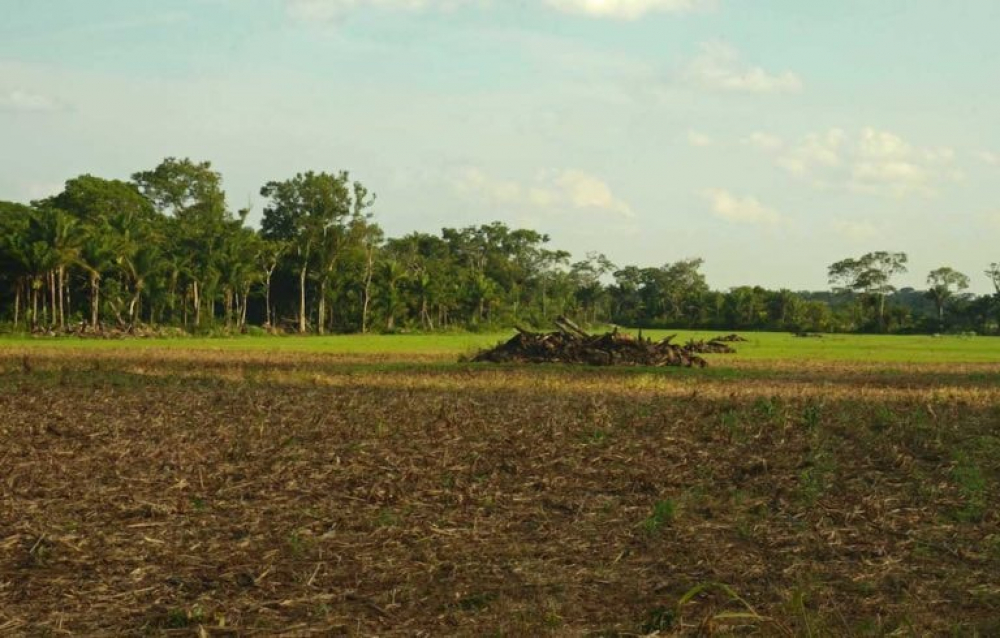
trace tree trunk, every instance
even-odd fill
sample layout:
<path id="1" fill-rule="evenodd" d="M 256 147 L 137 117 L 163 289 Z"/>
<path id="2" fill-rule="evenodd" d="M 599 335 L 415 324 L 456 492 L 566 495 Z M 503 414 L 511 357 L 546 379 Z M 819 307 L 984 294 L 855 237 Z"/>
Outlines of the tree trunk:
<path id="1" fill-rule="evenodd" d="M 265 327 L 273 327 L 273 314 L 271 304 L 271 284 L 273 272 L 273 269 L 266 270 L 265 287 Z"/>
<path id="2" fill-rule="evenodd" d="M 55 269 L 49 273 L 48 280 L 48 284 L 50 296 L 51 308 L 51 313 L 49 319 L 49 328 L 56 326 L 58 319 L 58 304 L 59 292 L 57 288 L 57 273 Z"/>
<path id="3" fill-rule="evenodd" d="M 15 287 L 15 296 L 14 319 L 14 325 L 16 329 L 19 324 L 20 314 L 21 291 L 22 284 L 19 280 Z"/>
<path id="4" fill-rule="evenodd" d="M 246 283 L 242 295 L 242 306 L 240 320 L 240 330 L 244 331 L 247 325 L 247 317 L 250 289 L 250 285 Z"/>
<path id="5" fill-rule="evenodd" d="M 69 282 L 69 278 L 68 274 L 64 272 L 63 278 L 64 292 L 64 302 L 65 306 L 64 309 L 65 317 L 70 317 L 72 314 L 72 288 Z"/>
<path id="6" fill-rule="evenodd" d="M 128 331 L 132 332 L 137 322 L 137 317 L 140 299 L 143 286 L 141 282 L 137 282 L 134 293 L 129 304 L 129 324 Z"/>
<path id="7" fill-rule="evenodd" d="M 58 324 L 61 329 L 65 329 L 65 301 L 64 297 L 66 288 L 65 285 L 65 266 L 60 266 L 57 272 L 58 314 Z"/>
<path id="8" fill-rule="evenodd" d="M 426 295 L 422 295 L 421 300 L 421 308 L 420 312 L 421 316 L 421 323 L 424 330 L 433 330 L 434 326 L 428 310 L 428 305 Z"/>
<path id="9" fill-rule="evenodd" d="M 365 278 L 363 292 L 362 319 L 362 333 L 368 333 L 368 320 L 371 296 L 370 291 L 373 274 L 373 249 L 369 248 L 367 256 Z"/>
<path id="10" fill-rule="evenodd" d="M 226 328 L 230 328 L 233 314 L 233 294 L 231 289 L 227 287 L 224 293 L 224 320 Z"/>
<path id="11" fill-rule="evenodd" d="M 201 314 L 201 302 L 199 288 L 199 284 L 197 280 L 195 280 L 192 285 L 194 312 L 194 328 L 198 329 L 201 324 L 200 318 Z"/>
<path id="12" fill-rule="evenodd" d="M 325 332 L 326 308 L 326 299 L 327 279 L 325 276 L 320 282 L 318 293 L 317 322 L 317 330 L 318 334 L 323 335 Z"/>
<path id="13" fill-rule="evenodd" d="M 91 328 L 96 331 L 98 329 L 99 315 L 100 280 L 100 276 L 95 272 L 90 274 L 91 318 Z"/>
<path id="14" fill-rule="evenodd" d="M 41 285 L 41 281 L 37 277 L 32 280 L 31 289 L 31 314 L 30 327 L 32 332 L 36 329 L 38 322 L 38 305 L 39 289 Z"/>
<path id="15" fill-rule="evenodd" d="M 300 293 L 299 320 L 299 334 L 305 334 L 307 330 L 306 309 L 306 279 L 308 266 L 304 263 L 300 271 L 300 279 L 299 283 Z"/>

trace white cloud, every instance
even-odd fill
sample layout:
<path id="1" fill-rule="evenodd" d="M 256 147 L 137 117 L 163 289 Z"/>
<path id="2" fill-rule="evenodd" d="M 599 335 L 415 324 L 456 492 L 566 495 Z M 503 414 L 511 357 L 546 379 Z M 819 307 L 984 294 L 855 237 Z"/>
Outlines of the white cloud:
<path id="1" fill-rule="evenodd" d="M 467 168 L 460 171 L 453 181 L 453 186 L 461 193 L 475 195 L 483 199 L 502 205 L 517 204 L 524 200 L 524 188 L 515 181 L 502 179 L 490 176 L 480 169 L 476 168 Z"/>
<path id="2" fill-rule="evenodd" d="M 683 72 L 684 78 L 695 85 L 714 90 L 737 92 L 762 93 L 792 93 L 802 90 L 802 81 L 798 76 L 790 71 L 771 73 L 758 66 L 753 66 L 744 61 L 738 51 L 729 44 L 719 41 L 709 41 L 701 44 L 701 52 L 689 62 Z"/>
<path id="3" fill-rule="evenodd" d="M 633 213 L 629 205 L 614 196 L 608 184 L 595 176 L 576 170 L 566 170 L 555 174 L 552 178 L 557 202 L 560 198 L 571 204 L 574 208 L 599 210 L 631 217 Z"/>
<path id="4" fill-rule="evenodd" d="M 41 112 L 51 112 L 59 110 L 63 108 L 63 104 L 59 101 L 53 98 L 43 95 L 20 90 L 14 90 L 4 93 L 0 93 L 0 111 Z"/>
<path id="5" fill-rule="evenodd" d="M 833 169 L 841 165 L 842 161 L 841 154 L 845 139 L 845 135 L 842 130 L 834 128 L 824 133 L 811 133 L 807 135 L 794 147 L 777 159 L 778 165 L 794 175 L 801 176 L 812 174 L 819 169 Z"/>
<path id="6" fill-rule="evenodd" d="M 781 215 L 773 209 L 766 206 L 754 197 L 750 196 L 740 198 L 723 189 L 709 189 L 700 193 L 707 201 L 714 216 L 733 222 L 752 224 L 775 225 L 781 221 Z"/>
<path id="7" fill-rule="evenodd" d="M 872 239 L 880 235 L 881 231 L 876 225 L 869 221 L 847 220 L 834 220 L 831 224 L 831 228 L 837 233 L 851 240 L 860 242 Z"/>
<path id="8" fill-rule="evenodd" d="M 976 155 L 982 162 L 988 165 L 993 166 L 1000 166 L 1000 155 L 993 152 L 983 150 L 985 151 L 979 151 Z"/>
<path id="9" fill-rule="evenodd" d="M 776 160 L 777 165 L 793 175 L 808 181 L 819 188 L 836 188 L 901 197 L 934 195 L 941 184 L 961 179 L 963 174 L 954 167 L 955 151 L 947 148 L 934 149 L 916 147 L 897 134 L 868 127 L 853 135 L 835 127 L 825 132 L 807 134 L 796 143 L 788 147 Z"/>
<path id="10" fill-rule="evenodd" d="M 687 13 L 712 8 L 715 4 L 714 0 L 545 0 L 545 4 L 561 12 L 597 18 L 608 18 L 626 20 L 635 20 L 653 12 L 672 13 Z"/>
<path id="11" fill-rule="evenodd" d="M 773 152 L 781 149 L 784 145 L 784 140 L 777 136 L 762 132 L 754 132 L 742 140 L 744 144 L 752 146 L 761 151 L 766 152 Z"/>
<path id="12" fill-rule="evenodd" d="M 711 137 L 705 134 L 695 130 L 689 130 L 687 133 L 687 139 L 689 144 L 694 147 L 707 147 L 712 145 L 713 141 Z"/>
<path id="13" fill-rule="evenodd" d="M 531 181 L 524 183 L 504 178 L 495 177 L 478 168 L 467 168 L 459 171 L 452 180 L 452 186 L 458 193 L 478 199 L 494 206 L 550 213 L 572 211 L 588 211 L 624 217 L 633 217 L 634 213 L 628 204 L 615 196 L 608 184 L 596 176 L 577 170 L 542 171 Z"/>

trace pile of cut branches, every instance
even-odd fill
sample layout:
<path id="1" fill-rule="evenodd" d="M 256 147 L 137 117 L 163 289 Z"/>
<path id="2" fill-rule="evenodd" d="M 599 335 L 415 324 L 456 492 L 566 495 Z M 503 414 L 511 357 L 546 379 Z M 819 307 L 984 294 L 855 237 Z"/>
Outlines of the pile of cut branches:
<path id="1" fill-rule="evenodd" d="M 673 335 L 656 342 L 641 336 L 635 337 L 615 330 L 599 335 L 591 335 L 567 318 L 559 317 L 555 322 L 558 330 L 554 332 L 538 333 L 518 327 L 515 336 L 491 349 L 483 351 L 473 358 L 473 362 L 511 363 L 561 363 L 595 365 L 705 367 L 708 363 L 687 346 L 672 344 Z"/>
<path id="2" fill-rule="evenodd" d="M 731 354 L 736 353 L 736 350 L 720 339 L 716 338 L 708 341 L 700 340 L 689 340 L 684 347 L 688 352 L 702 354 L 706 353 L 721 354 Z"/>

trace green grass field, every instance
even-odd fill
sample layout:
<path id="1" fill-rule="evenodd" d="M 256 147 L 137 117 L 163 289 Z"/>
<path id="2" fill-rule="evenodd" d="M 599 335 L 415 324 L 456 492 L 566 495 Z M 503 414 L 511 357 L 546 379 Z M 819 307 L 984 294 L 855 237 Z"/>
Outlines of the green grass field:
<path id="1" fill-rule="evenodd" d="M 467 355 L 508 338 L 512 332 L 482 334 L 410 335 L 363 335 L 203 338 L 105 340 L 95 339 L 15 337 L 0 338 L 0 347 L 50 347 L 80 349 L 136 349 L 201 350 L 231 352 L 293 352 L 356 355 L 375 354 L 437 356 L 443 358 Z M 820 338 L 800 338 L 787 333 L 745 332 L 748 343 L 738 344 L 738 358 L 750 360 L 790 360 L 904 363 L 979 363 L 1000 362 L 1000 338 L 944 336 L 825 335 Z M 689 339 L 705 339 L 721 333 L 701 331 L 677 331 L 649 330 L 642 334 L 657 340 L 669 334 L 676 334 L 675 342 L 682 343 Z"/>

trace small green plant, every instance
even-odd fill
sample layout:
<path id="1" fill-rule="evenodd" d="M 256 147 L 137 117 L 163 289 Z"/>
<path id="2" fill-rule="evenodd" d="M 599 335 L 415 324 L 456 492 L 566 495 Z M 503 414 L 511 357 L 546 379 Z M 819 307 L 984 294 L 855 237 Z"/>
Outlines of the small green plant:
<path id="1" fill-rule="evenodd" d="M 288 538 L 286 543 L 291 555 L 297 558 L 304 557 L 309 548 L 310 542 L 307 538 L 303 538 L 298 532 L 293 532 Z"/>
<path id="2" fill-rule="evenodd" d="M 460 610 L 471 612 L 477 612 L 485 609 L 498 598 L 497 594 L 490 592 L 481 592 L 468 595 L 458 600 L 457 605 Z"/>
<path id="3" fill-rule="evenodd" d="M 740 442 L 746 439 L 746 432 L 740 418 L 740 414 L 735 410 L 730 409 L 721 413 L 720 418 L 720 423 L 728 435 L 730 442 Z"/>
<path id="4" fill-rule="evenodd" d="M 655 502 L 651 515 L 642 521 L 641 526 L 644 531 L 649 534 L 655 533 L 668 526 L 674 521 L 676 513 L 676 508 L 673 500 L 663 500 Z"/>
<path id="5" fill-rule="evenodd" d="M 891 428 L 897 422 L 897 418 L 890 408 L 885 405 L 879 405 L 875 406 L 871 419 L 872 429 L 877 432 L 881 432 Z"/>
<path id="6" fill-rule="evenodd" d="M 988 501 L 986 480 L 980 468 L 966 454 L 960 454 L 952 471 L 952 479 L 957 484 L 959 491 L 965 503 L 964 507 L 957 512 L 956 518 L 963 522 L 980 522 L 985 515 Z"/>
<path id="7" fill-rule="evenodd" d="M 395 527 L 399 522 L 399 518 L 391 508 L 382 508 L 379 512 L 376 518 L 375 523 L 377 527 Z"/>
<path id="8" fill-rule="evenodd" d="M 809 401 L 803 410 L 802 418 L 804 426 L 810 431 L 815 431 L 819 427 L 822 415 L 822 406 L 814 401 Z"/>
<path id="9" fill-rule="evenodd" d="M 164 622 L 165 629 L 180 629 L 188 627 L 191 623 L 191 621 L 186 611 L 182 609 L 171 609 L 166 615 Z"/>
<path id="10" fill-rule="evenodd" d="M 800 472 L 797 496 L 802 503 L 811 507 L 825 492 L 830 483 L 829 478 L 835 468 L 835 462 L 832 456 L 823 450 L 817 450 L 811 454 L 807 467 Z"/>
<path id="11" fill-rule="evenodd" d="M 189 627 L 205 620 L 206 616 L 205 610 L 199 605 L 195 605 L 189 611 L 181 608 L 175 608 L 168 611 L 163 623 L 165 628 L 170 629 L 181 629 Z"/>
<path id="12" fill-rule="evenodd" d="M 777 397 L 758 397 L 754 403 L 754 410 L 762 417 L 768 420 L 773 420 L 780 414 L 780 399 Z"/>
<path id="13" fill-rule="evenodd" d="M 667 631 L 673 628 L 676 621 L 676 615 L 675 610 L 665 607 L 656 607 L 649 612 L 641 628 L 642 634 L 653 634 L 660 631 Z"/>
<path id="14" fill-rule="evenodd" d="M 726 598 L 726 605 L 734 604 L 739 607 L 739 611 L 722 611 L 715 613 L 704 619 L 703 626 L 711 625 L 736 624 L 744 625 L 773 623 L 773 621 L 757 613 L 751 605 L 732 588 L 726 584 L 715 582 L 706 582 L 693 587 L 680 597 L 676 605 L 675 620 L 680 621 L 683 617 L 684 607 L 700 596 L 713 592 L 720 594 Z"/>
<path id="15" fill-rule="evenodd" d="M 587 445 L 599 445 L 604 443 L 609 438 L 609 434 L 606 430 L 595 428 L 583 436 L 583 443 Z"/>

